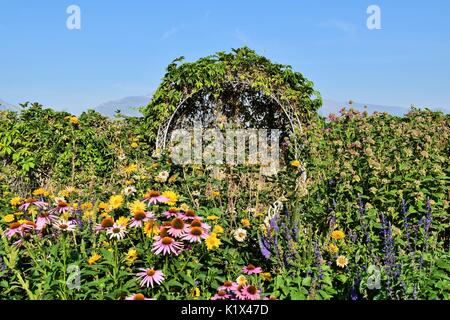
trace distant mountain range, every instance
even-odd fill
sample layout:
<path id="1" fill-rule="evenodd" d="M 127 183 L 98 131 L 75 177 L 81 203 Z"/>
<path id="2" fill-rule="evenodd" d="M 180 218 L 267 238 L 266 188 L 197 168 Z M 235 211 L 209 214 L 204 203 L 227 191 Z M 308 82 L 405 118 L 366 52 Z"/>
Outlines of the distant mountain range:
<path id="1" fill-rule="evenodd" d="M 141 114 L 138 110 L 138 108 L 148 105 L 151 99 L 151 95 L 146 96 L 132 96 L 106 102 L 101 104 L 94 108 L 94 110 L 106 116 L 110 116 L 111 117 L 115 115 L 119 109 L 121 114 L 127 116 L 139 117 Z"/>
<path id="2" fill-rule="evenodd" d="M 136 117 L 142 116 L 138 109 L 141 107 L 147 106 L 151 100 L 151 95 L 136 96 L 132 96 L 106 102 L 99 105 L 93 108 L 96 111 L 106 116 L 113 117 L 119 109 L 122 115 Z M 407 113 L 411 109 L 406 107 L 386 106 L 383 105 L 367 104 L 357 102 L 353 102 L 351 106 L 354 109 L 360 111 L 366 111 L 370 114 L 377 112 L 386 112 L 393 115 L 401 116 Z M 340 110 L 344 107 L 348 109 L 350 105 L 349 102 L 342 102 L 324 99 L 322 107 L 319 110 L 319 114 L 323 116 L 327 116 L 332 113 L 337 114 L 338 116 Z M 0 99 L 0 110 L 8 110 L 19 111 L 18 107 L 12 104 L 6 102 Z M 450 109 L 434 109 L 434 110 L 446 113 L 450 113 Z"/>
<path id="3" fill-rule="evenodd" d="M 398 116 L 402 116 L 408 112 L 411 108 L 390 106 L 367 104 L 355 102 L 352 102 L 351 107 L 356 110 L 361 111 L 366 111 L 370 114 L 373 114 L 375 112 L 386 112 L 392 115 Z M 340 110 L 344 107 L 348 110 L 350 106 L 349 102 L 340 102 L 329 100 L 324 99 L 323 104 L 319 112 L 322 116 L 327 116 L 333 113 L 338 115 Z"/>
<path id="4" fill-rule="evenodd" d="M 17 111 L 20 109 L 16 106 L 11 104 L 4 101 L 0 99 L 0 110 L 10 110 Z"/>
<path id="5" fill-rule="evenodd" d="M 117 100 L 110 101 L 102 104 L 94 108 L 95 111 L 107 116 L 114 116 L 116 110 L 120 110 L 122 115 L 131 116 L 140 116 L 140 112 L 135 109 L 138 107 L 147 106 L 151 99 L 151 95 L 146 96 L 139 96 L 127 97 Z M 366 111 L 370 114 L 377 111 L 380 112 L 386 112 L 390 114 L 399 116 L 403 115 L 409 111 L 410 108 L 378 105 L 359 103 L 354 102 L 351 107 L 360 111 Z M 322 108 L 318 111 L 322 116 L 326 116 L 332 113 L 339 114 L 339 111 L 344 107 L 349 108 L 349 102 L 341 102 L 324 99 Z"/>

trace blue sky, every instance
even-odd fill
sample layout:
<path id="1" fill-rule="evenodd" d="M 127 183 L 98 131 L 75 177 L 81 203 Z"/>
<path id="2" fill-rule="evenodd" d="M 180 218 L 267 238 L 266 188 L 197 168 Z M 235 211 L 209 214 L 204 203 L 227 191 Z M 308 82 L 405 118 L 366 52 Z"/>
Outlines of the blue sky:
<path id="1" fill-rule="evenodd" d="M 246 0 L 208 1 L 202 0 L 154 1 L 62 0 L 54 1 L 0 0 L 0 99 L 15 104 L 26 101 L 37 101 L 48 106 L 75 112 L 107 101 L 129 96 L 150 94 L 157 87 L 167 65 L 173 59 L 183 54 L 189 61 L 216 52 L 247 45 L 276 62 L 289 64 L 312 80 L 324 98 L 341 101 L 353 100 L 366 103 L 409 107 L 412 103 L 418 106 L 450 109 L 450 18 L 450 0 L 413 1 L 409 0 L 362 0 L 342 1 L 328 0 L 304 1 Z M 382 15 L 382 30 L 368 30 L 366 26 L 367 7 L 372 4 L 380 5 Z M 67 7 L 73 3 L 81 8 L 81 30 L 66 29 Z"/>

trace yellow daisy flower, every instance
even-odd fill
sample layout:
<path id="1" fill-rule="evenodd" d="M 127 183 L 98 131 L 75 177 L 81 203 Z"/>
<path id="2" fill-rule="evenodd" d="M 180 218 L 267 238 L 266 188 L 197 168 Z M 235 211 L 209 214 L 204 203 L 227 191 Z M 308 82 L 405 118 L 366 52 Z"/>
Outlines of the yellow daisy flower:
<path id="1" fill-rule="evenodd" d="M 333 253 L 337 253 L 339 252 L 339 248 L 334 243 L 330 243 L 327 247 L 328 248 L 326 248 L 328 252 Z"/>
<path id="2" fill-rule="evenodd" d="M 162 196 L 168 198 L 169 200 L 170 201 L 166 203 L 170 206 L 174 206 L 178 200 L 179 198 L 179 196 L 174 192 L 169 190 L 162 193 Z"/>
<path id="3" fill-rule="evenodd" d="M 90 202 L 86 202 L 82 204 L 81 205 L 81 209 L 84 210 L 92 209 L 93 208 L 93 204 Z"/>
<path id="4" fill-rule="evenodd" d="M 35 190 L 31 193 L 35 196 L 44 196 L 48 195 L 48 193 L 45 189 L 41 188 L 39 188 Z"/>
<path id="5" fill-rule="evenodd" d="M 220 234 L 224 232 L 223 226 L 222 228 L 220 225 L 215 225 L 213 229 L 213 233 L 218 234 Z"/>
<path id="6" fill-rule="evenodd" d="M 138 254 L 136 249 L 132 248 L 131 247 L 127 253 L 126 259 L 125 259 L 127 264 L 129 265 L 133 264 L 138 257 Z"/>
<path id="7" fill-rule="evenodd" d="M 101 260 L 102 256 L 96 253 L 94 253 L 88 260 L 88 264 L 91 265 L 95 264 L 96 263 Z"/>
<path id="8" fill-rule="evenodd" d="M 147 207 L 145 203 L 138 200 L 135 200 L 135 201 L 130 204 L 129 203 L 129 208 L 132 214 L 134 214 L 138 212 L 145 212 L 146 208 Z"/>
<path id="9" fill-rule="evenodd" d="M 269 281 L 273 278 L 272 277 L 271 273 L 267 272 L 263 272 L 259 274 L 261 275 L 260 276 L 263 281 Z"/>
<path id="10" fill-rule="evenodd" d="M 74 125 L 80 124 L 79 123 L 79 121 L 77 117 L 76 116 L 72 116 L 71 118 L 70 116 L 70 122 Z"/>
<path id="11" fill-rule="evenodd" d="M 137 171 L 138 167 L 137 164 L 132 164 L 128 165 L 128 166 L 123 169 L 125 170 L 123 170 L 125 174 L 131 174 Z"/>
<path id="12" fill-rule="evenodd" d="M 295 167 L 297 168 L 301 166 L 301 162 L 297 160 L 295 160 L 291 162 L 291 166 Z"/>
<path id="13" fill-rule="evenodd" d="M 250 227 L 250 223 L 249 219 L 243 219 L 242 218 L 241 223 L 244 227 Z"/>
<path id="14" fill-rule="evenodd" d="M 247 282 L 247 280 L 245 276 L 241 275 L 236 279 L 236 281 L 238 284 L 239 285 L 245 285 Z"/>
<path id="15" fill-rule="evenodd" d="M 15 218 L 14 214 L 7 214 L 9 215 L 5 215 L 3 218 L 3 221 L 7 223 L 10 223 L 14 221 L 15 219 Z"/>
<path id="16" fill-rule="evenodd" d="M 122 206 L 122 205 L 124 201 L 123 196 L 119 195 L 114 195 L 110 197 L 109 202 L 109 206 L 113 209 L 117 209 Z"/>
<path id="17" fill-rule="evenodd" d="M 221 243 L 220 239 L 217 238 L 217 234 L 213 233 L 212 233 L 205 239 L 205 243 L 206 245 L 208 250 L 213 250 L 218 248 L 221 244 Z"/>
<path id="18" fill-rule="evenodd" d="M 211 196 L 214 198 L 220 197 L 220 192 L 218 191 L 212 191 Z"/>
<path id="19" fill-rule="evenodd" d="M 21 202 L 21 198 L 19 197 L 15 197 L 10 200 L 10 204 L 13 206 L 18 206 Z"/>
<path id="20" fill-rule="evenodd" d="M 343 231 L 339 230 L 336 230 L 331 233 L 331 238 L 335 239 L 336 240 L 340 240 L 345 238 L 345 234 Z"/>
<path id="21" fill-rule="evenodd" d="M 116 222 L 118 222 L 116 223 L 123 226 L 127 226 L 127 225 L 129 221 L 129 218 L 122 216 L 118 218 Z"/>

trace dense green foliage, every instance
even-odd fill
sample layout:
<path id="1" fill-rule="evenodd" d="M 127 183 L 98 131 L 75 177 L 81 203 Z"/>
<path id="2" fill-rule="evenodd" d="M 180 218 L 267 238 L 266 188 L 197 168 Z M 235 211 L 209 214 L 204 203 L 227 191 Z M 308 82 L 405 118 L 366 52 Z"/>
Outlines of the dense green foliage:
<path id="1" fill-rule="evenodd" d="M 302 121 L 309 119 L 321 105 L 321 96 L 313 87 L 313 83 L 304 77 L 301 73 L 293 71 L 290 66 L 273 63 L 265 57 L 258 55 L 247 47 L 234 50 L 230 53 L 220 52 L 214 55 L 202 58 L 194 62 L 185 62 L 183 57 L 176 59 L 168 66 L 167 71 L 149 106 L 143 109 L 145 120 L 145 125 L 149 133 L 149 139 L 155 139 L 158 127 L 171 116 L 178 106 L 182 104 L 183 108 L 177 116 L 184 114 L 181 125 L 193 125 L 188 122 L 200 114 L 202 119 L 208 119 L 207 114 L 212 111 L 219 112 L 234 123 L 251 123 L 254 128 L 283 128 L 288 125 L 285 116 L 276 117 L 281 106 L 291 107 L 293 111 L 291 117 L 295 116 Z M 210 124 L 203 124 L 204 128 Z"/>
<path id="2" fill-rule="evenodd" d="M 381 113 L 373 115 L 347 110 L 325 119 L 315 113 L 320 103 L 310 82 L 286 66 L 277 65 L 245 48 L 229 54 L 219 53 L 192 63 L 179 64 L 180 59 L 171 64 L 151 104 L 144 111 L 145 118 L 106 118 L 92 111 L 76 116 L 28 104 L 20 113 L 0 112 L 0 239 L 0 299 L 121 299 L 137 293 L 160 299 L 217 298 L 216 290 L 225 280 L 236 281 L 248 264 L 261 267 L 263 272 L 245 276 L 247 283 L 262 291 L 255 296 L 283 299 L 450 299 L 449 215 L 450 187 L 450 116 L 427 110 L 412 110 L 403 118 Z M 276 105 L 261 97 L 274 94 L 295 106 L 305 126 L 295 142 L 302 147 L 297 159 L 288 157 L 277 176 L 263 176 L 258 167 L 230 166 L 175 165 L 166 153 L 153 153 L 157 127 L 185 97 L 196 97 L 187 105 L 194 107 L 208 100 L 213 92 L 215 102 L 235 97 L 228 106 L 237 107 L 246 93 L 259 108 Z M 192 243 L 180 236 L 183 250 L 167 255 L 155 251 L 156 244 L 177 221 L 166 212 L 175 206 L 190 231 L 197 226 L 186 216 L 189 208 L 202 218 L 206 239 Z M 154 268 L 164 273 L 165 280 L 151 289 L 141 285 L 136 275 L 141 269 Z M 114 228 L 105 227 L 108 218 L 127 232 L 116 239 L 110 235 Z M 157 193 L 148 190 L 158 190 L 165 198 L 142 208 L 140 202 Z M 153 212 L 142 226 L 131 226 L 147 210 Z M 237 79 L 251 86 L 230 88 L 227 84 Z M 49 212 L 56 217 L 46 221 Z M 69 287 L 78 280 L 79 287 Z"/>

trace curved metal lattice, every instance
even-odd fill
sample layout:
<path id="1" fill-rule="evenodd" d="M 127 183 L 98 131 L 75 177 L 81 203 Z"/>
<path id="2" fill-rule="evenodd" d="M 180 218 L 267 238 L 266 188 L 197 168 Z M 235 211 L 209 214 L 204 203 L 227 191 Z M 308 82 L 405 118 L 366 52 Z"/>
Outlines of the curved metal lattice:
<path id="1" fill-rule="evenodd" d="M 221 120 L 220 118 L 225 114 L 228 121 L 231 117 L 231 123 L 244 128 L 253 128 L 278 129 L 282 131 L 285 137 L 302 131 L 302 124 L 296 113 L 295 109 L 287 102 L 283 102 L 277 97 L 275 93 L 265 94 L 251 88 L 250 84 L 242 83 L 229 83 L 229 90 L 233 92 L 243 92 L 238 97 L 230 95 L 230 99 L 235 99 L 235 101 L 228 103 L 226 94 L 219 98 L 215 97 L 211 94 L 206 92 L 199 92 L 185 96 L 176 107 L 174 111 L 168 119 L 160 125 L 157 135 L 156 146 L 157 150 L 161 151 L 166 149 L 169 144 L 171 131 L 182 128 L 186 129 L 194 127 L 194 123 L 200 121 L 204 127 L 215 127 Z M 298 148 L 294 138 L 294 151 L 297 155 Z"/>

